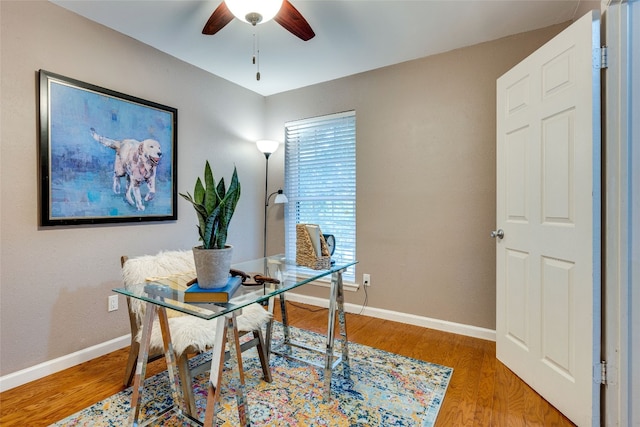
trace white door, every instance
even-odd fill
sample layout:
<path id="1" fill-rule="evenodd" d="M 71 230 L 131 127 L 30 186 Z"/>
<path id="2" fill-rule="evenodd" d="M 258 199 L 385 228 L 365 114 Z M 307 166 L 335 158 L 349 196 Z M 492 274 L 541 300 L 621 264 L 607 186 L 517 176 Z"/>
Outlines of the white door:
<path id="1" fill-rule="evenodd" d="M 595 374 L 600 356 L 600 85 L 599 12 L 593 11 L 576 22 L 500 78 L 497 83 L 497 228 L 503 230 L 503 238 L 497 237 L 497 358 L 576 424 L 586 426 L 599 425 L 599 376 Z"/>

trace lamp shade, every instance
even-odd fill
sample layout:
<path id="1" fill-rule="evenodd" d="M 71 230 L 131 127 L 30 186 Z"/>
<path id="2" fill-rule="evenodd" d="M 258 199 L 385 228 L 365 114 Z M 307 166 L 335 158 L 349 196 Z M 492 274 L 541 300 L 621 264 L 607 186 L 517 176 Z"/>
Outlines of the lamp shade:
<path id="1" fill-rule="evenodd" d="M 275 198 L 274 201 L 275 204 L 281 204 L 288 203 L 288 199 L 285 194 L 282 193 L 282 190 L 279 190 L 278 193 Z"/>
<path id="2" fill-rule="evenodd" d="M 260 140 L 256 142 L 257 147 L 259 151 L 265 154 L 270 154 L 276 151 L 279 145 L 279 141 L 267 140 Z"/>
<path id="3" fill-rule="evenodd" d="M 237 18 L 253 25 L 266 22 L 274 18 L 282 6 L 283 0 L 224 0 L 228 8 Z"/>

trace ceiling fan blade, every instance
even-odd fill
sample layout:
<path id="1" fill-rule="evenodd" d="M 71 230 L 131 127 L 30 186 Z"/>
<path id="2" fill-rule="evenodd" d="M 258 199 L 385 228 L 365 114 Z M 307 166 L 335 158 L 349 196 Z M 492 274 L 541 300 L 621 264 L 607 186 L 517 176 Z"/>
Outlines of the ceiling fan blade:
<path id="1" fill-rule="evenodd" d="M 278 14 L 274 18 L 275 21 L 288 31 L 290 32 L 304 41 L 308 41 L 316 35 L 306 20 L 300 13 L 288 0 L 284 0 L 281 8 Z"/>
<path id="2" fill-rule="evenodd" d="M 202 33 L 206 35 L 211 35 L 215 34 L 219 31 L 234 19 L 234 15 L 230 11 L 223 0 L 220 5 L 216 8 L 203 28 Z"/>

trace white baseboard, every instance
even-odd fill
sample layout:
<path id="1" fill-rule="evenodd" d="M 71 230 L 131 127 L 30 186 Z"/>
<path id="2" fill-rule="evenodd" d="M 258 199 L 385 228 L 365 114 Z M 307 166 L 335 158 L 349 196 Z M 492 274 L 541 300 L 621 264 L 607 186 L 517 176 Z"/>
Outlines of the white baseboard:
<path id="1" fill-rule="evenodd" d="M 55 373 L 109 353 L 127 346 L 131 343 L 129 334 L 111 340 L 35 366 L 28 368 L 0 377 L 0 392 L 19 386 Z M 365 306 L 364 311 L 360 305 L 345 303 L 345 311 L 349 313 L 359 313 L 369 316 L 398 322 L 492 341 L 496 340 L 496 332 L 489 329 L 409 314 Z M 328 299 L 313 297 L 292 293 L 287 293 L 287 300 L 328 308 Z"/>
<path id="2" fill-rule="evenodd" d="M 111 340 L 46 362 L 0 377 L 0 393 L 10 389 L 44 377 L 93 359 L 130 345 L 131 335 L 129 334 Z"/>
<path id="3" fill-rule="evenodd" d="M 361 314 L 377 318 L 394 321 L 451 333 L 492 341 L 496 341 L 496 334 L 495 330 L 488 329 L 474 326 L 436 319 L 371 307 L 365 307 L 363 310 L 360 305 L 345 303 L 344 308 L 347 313 Z M 286 296 L 289 301 L 309 304 L 326 308 L 328 307 L 328 299 L 308 296 L 292 293 L 287 293 Z"/>

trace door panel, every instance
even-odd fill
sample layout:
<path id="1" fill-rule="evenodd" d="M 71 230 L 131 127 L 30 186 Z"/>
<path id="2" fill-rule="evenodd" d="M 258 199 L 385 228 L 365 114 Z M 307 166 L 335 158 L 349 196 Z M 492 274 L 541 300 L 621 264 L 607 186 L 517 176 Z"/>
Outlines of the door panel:
<path id="1" fill-rule="evenodd" d="M 593 64 L 599 45 L 599 14 L 595 10 L 579 20 L 500 78 L 497 84 L 497 228 L 504 229 L 504 238 L 496 240 L 497 302 L 497 357 L 540 394 L 578 425 L 597 425 L 599 421 L 599 386 L 594 380 L 594 369 L 599 363 L 600 329 L 600 155 L 599 64 Z"/>
<path id="2" fill-rule="evenodd" d="M 524 223 L 528 222 L 528 196 L 527 169 L 529 130 L 528 126 L 516 130 L 507 135 L 505 147 L 506 153 L 505 174 L 506 172 L 507 210 L 506 214 L 509 220 Z"/>
<path id="3" fill-rule="evenodd" d="M 542 125 L 542 135 L 543 189 L 542 204 L 543 222 L 548 225 L 572 224 L 573 220 L 574 192 L 573 178 L 575 173 L 573 169 L 574 148 L 572 131 L 574 127 L 573 110 L 568 110 L 543 120 Z"/>
<path id="4" fill-rule="evenodd" d="M 508 278 L 508 282 L 512 284 L 508 289 L 506 309 L 507 307 L 507 334 L 508 338 L 521 347 L 523 351 L 528 351 L 530 339 L 529 338 L 528 309 L 529 305 L 527 300 L 529 294 L 528 283 L 529 269 L 528 254 L 523 252 L 512 250 L 508 250 L 506 254 L 507 258 L 506 266 Z"/>
<path id="5" fill-rule="evenodd" d="M 575 290 L 572 276 L 573 262 L 543 257 L 542 264 L 542 300 L 543 338 L 541 354 L 543 362 L 558 373 L 564 376 L 570 381 L 574 381 L 574 347 L 569 344 L 575 341 L 573 320 L 574 316 L 572 306 L 572 295 Z"/>

